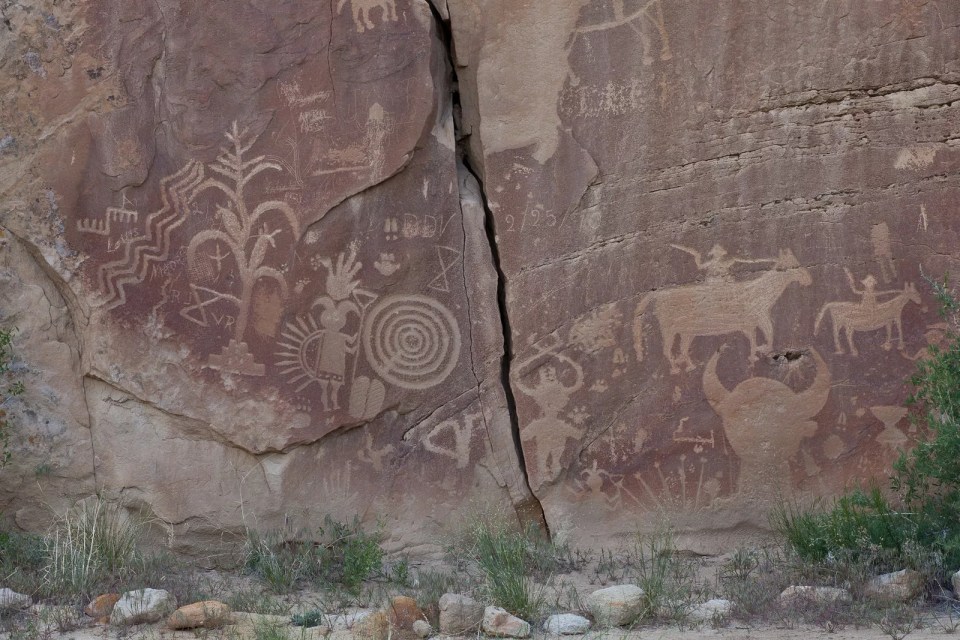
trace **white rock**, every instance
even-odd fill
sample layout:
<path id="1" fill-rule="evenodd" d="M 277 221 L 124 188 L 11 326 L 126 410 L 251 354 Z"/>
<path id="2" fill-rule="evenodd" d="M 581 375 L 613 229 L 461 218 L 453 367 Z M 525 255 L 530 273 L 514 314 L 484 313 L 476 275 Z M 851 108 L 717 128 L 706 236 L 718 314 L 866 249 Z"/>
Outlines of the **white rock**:
<path id="1" fill-rule="evenodd" d="M 498 637 L 525 638 L 529 636 L 531 629 L 529 623 L 509 613 L 505 610 L 501 608 L 492 606 L 485 607 L 482 623 L 482 630 L 485 634 Z"/>
<path id="2" fill-rule="evenodd" d="M 148 588 L 124 593 L 111 612 L 110 623 L 114 625 L 126 625 L 157 622 L 174 612 L 177 607 L 176 599 L 167 591 Z"/>
<path id="3" fill-rule="evenodd" d="M 421 619 L 413 622 L 412 629 L 415 634 L 420 638 L 428 638 L 433 634 L 433 630 L 431 626 L 427 621 Z"/>
<path id="4" fill-rule="evenodd" d="M 578 615 L 569 613 L 559 614 L 549 616 L 544 624 L 544 630 L 551 634 L 558 635 L 578 635 L 586 633 L 592 624 L 588 619 Z"/>
<path id="5" fill-rule="evenodd" d="M 711 622 L 726 619 L 732 611 L 733 605 L 731 601 L 724 599 L 712 599 L 705 602 L 694 605 L 687 612 L 688 619 L 694 622 Z"/>
<path id="6" fill-rule="evenodd" d="M 339 631 L 352 629 L 353 626 L 373 613 L 373 610 L 360 610 L 355 612 L 346 614 L 325 614 L 323 617 L 324 624 L 332 631 Z"/>
<path id="7" fill-rule="evenodd" d="M 484 605 L 467 596 L 458 594 L 447 593 L 441 597 L 438 604 L 439 612 L 439 625 L 441 634 L 455 635 L 479 628 L 484 616 Z"/>
<path id="8" fill-rule="evenodd" d="M 32 598 L 27 595 L 18 593 L 8 588 L 2 588 L 0 591 L 0 609 L 23 609 L 32 606 Z"/>
<path id="9" fill-rule="evenodd" d="M 866 595 L 883 599 L 907 602 L 914 600 L 922 594 L 925 584 L 924 576 L 915 570 L 905 569 L 900 571 L 879 575 L 870 580 L 865 589 Z"/>
<path id="10" fill-rule="evenodd" d="M 951 581 L 953 588 L 954 594 L 954 598 L 957 598 L 960 593 L 960 571 L 955 572 L 951 577 Z"/>
<path id="11" fill-rule="evenodd" d="M 643 589 L 634 585 L 617 585 L 594 591 L 587 599 L 587 606 L 599 626 L 614 627 L 627 625 L 635 621 L 643 612 L 645 605 L 645 595 Z"/>
<path id="12" fill-rule="evenodd" d="M 779 595 L 779 603 L 784 606 L 794 606 L 813 603 L 818 604 L 826 604 L 840 602 L 852 602 L 852 597 L 849 591 L 845 589 L 832 587 L 799 585 L 794 585 L 787 588 Z"/>

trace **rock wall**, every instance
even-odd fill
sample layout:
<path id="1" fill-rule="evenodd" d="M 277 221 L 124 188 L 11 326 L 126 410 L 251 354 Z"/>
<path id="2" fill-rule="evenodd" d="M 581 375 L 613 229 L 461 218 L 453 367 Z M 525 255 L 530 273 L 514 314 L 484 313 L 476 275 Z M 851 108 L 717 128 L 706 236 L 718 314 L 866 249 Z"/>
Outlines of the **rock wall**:
<path id="1" fill-rule="evenodd" d="M 960 6 L 896 0 L 771 7 L 763 2 L 386 0 L 188 3 L 165 0 L 33 1 L 5 6 L 0 34 L 0 324 L 19 327 L 15 344 L 28 393 L 9 408 L 18 426 L 13 465 L 0 472 L 0 511 L 24 528 L 41 528 L 52 512 L 96 490 L 152 512 L 178 550 L 206 551 L 243 527 L 309 529 L 326 515 L 384 520 L 393 546 L 427 550 L 459 515 L 496 503 L 581 545 L 606 544 L 667 514 L 702 549 L 766 524 L 764 512 L 780 495 L 832 495 L 854 481 L 882 474 L 898 449 L 916 438 L 903 408 L 906 376 L 944 329 L 922 276 L 957 270 L 960 196 Z"/>

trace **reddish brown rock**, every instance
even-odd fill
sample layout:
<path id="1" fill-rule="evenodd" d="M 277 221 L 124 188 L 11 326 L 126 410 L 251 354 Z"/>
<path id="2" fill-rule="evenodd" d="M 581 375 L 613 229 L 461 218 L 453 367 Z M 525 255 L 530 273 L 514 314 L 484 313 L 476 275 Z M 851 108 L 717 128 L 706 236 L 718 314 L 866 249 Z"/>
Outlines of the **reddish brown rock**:
<path id="1" fill-rule="evenodd" d="M 232 608 L 222 602 L 211 600 L 194 603 L 181 607 L 172 613 L 167 620 L 167 626 L 171 629 L 218 628 L 229 622 Z"/>
<path id="2" fill-rule="evenodd" d="M 120 594 L 115 593 L 103 594 L 96 597 L 84 608 L 84 613 L 88 616 L 102 623 L 108 622 L 114 606 L 120 600 Z"/>
<path id="3" fill-rule="evenodd" d="M 387 610 L 389 621 L 392 627 L 407 631 L 412 631 L 414 622 L 418 620 L 428 620 L 414 599 L 406 596 L 396 596 L 391 600 Z"/>

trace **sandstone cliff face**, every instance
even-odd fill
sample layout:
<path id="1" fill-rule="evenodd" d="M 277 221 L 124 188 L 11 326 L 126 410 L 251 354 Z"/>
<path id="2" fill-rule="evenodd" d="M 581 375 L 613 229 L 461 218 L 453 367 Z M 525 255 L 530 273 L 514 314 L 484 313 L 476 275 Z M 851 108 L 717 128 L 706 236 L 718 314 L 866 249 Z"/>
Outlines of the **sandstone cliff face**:
<path id="1" fill-rule="evenodd" d="M 15 326 L 29 393 L 12 408 L 20 429 L 13 466 L 0 472 L 0 508 L 24 527 L 40 527 L 50 511 L 99 489 L 153 512 L 179 549 L 207 548 L 227 530 L 315 525 L 323 516 L 384 518 L 394 547 L 422 544 L 479 503 L 509 504 L 523 522 L 540 522 L 585 544 L 603 544 L 664 510 L 703 546 L 720 533 L 765 523 L 763 510 L 778 493 L 829 495 L 852 480 L 878 474 L 910 439 L 903 381 L 942 327 L 920 275 L 956 270 L 960 177 L 960 7 L 898 1 L 769 8 L 764 3 L 643 1 L 343 0 L 327 3 L 36 2 L 6 6 L 0 34 L 0 243 L 0 323 Z"/>

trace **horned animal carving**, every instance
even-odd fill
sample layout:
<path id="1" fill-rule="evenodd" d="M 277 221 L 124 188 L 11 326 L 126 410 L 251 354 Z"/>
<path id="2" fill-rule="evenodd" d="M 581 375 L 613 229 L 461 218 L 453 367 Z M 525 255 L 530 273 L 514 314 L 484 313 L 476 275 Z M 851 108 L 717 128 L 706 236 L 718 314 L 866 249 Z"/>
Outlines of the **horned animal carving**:
<path id="1" fill-rule="evenodd" d="M 756 333 L 761 331 L 768 347 L 773 344 L 774 334 L 771 310 L 788 286 L 796 282 L 805 287 L 813 282 L 807 269 L 801 267 L 791 251 L 787 249 L 781 251 L 774 267 L 753 280 L 710 282 L 651 292 L 641 300 L 636 309 L 633 327 L 634 343 L 638 361 L 644 358 L 644 315 L 651 306 L 660 328 L 663 352 L 670 363 L 672 374 L 695 366 L 689 355 L 691 343 L 695 337 L 743 333 L 750 342 L 750 360 L 755 362 L 758 348 Z M 674 358 L 671 347 L 679 337 L 679 354 Z"/>
<path id="2" fill-rule="evenodd" d="M 827 365 L 816 351 L 811 348 L 810 353 L 816 366 L 816 377 L 807 389 L 797 393 L 781 382 L 772 378 L 756 377 L 745 380 L 729 391 L 720 380 L 717 373 L 718 354 L 714 354 L 706 365 L 703 378 L 704 393 L 711 406 L 722 419 L 726 437 L 740 461 L 738 488 L 741 499 L 746 502 L 769 505 L 777 496 L 790 490 L 788 461 L 799 452 L 802 440 L 813 435 L 818 425 L 812 419 L 825 406 L 830 388 L 831 378 Z"/>

